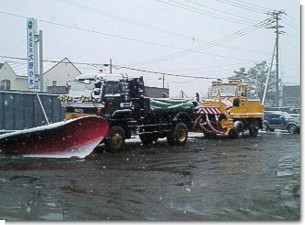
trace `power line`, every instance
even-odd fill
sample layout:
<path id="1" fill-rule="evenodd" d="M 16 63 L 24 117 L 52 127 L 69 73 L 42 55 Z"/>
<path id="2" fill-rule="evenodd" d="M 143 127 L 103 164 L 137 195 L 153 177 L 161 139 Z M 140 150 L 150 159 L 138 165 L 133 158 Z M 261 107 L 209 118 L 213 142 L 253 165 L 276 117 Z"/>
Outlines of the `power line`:
<path id="1" fill-rule="evenodd" d="M 112 37 L 124 39 L 124 40 L 135 41 L 139 42 L 156 46 L 179 50 L 188 52 L 192 53 L 195 52 L 199 53 L 213 56 L 218 57 L 233 59 L 240 60 L 244 60 L 244 59 L 228 57 L 228 56 L 214 54 L 212 53 L 208 53 L 204 52 L 194 49 L 188 49 L 180 48 L 172 46 L 163 45 L 163 44 L 154 43 L 146 41 L 139 40 L 137 39 L 133 39 L 125 37 L 117 36 L 109 34 L 102 33 L 97 31 L 90 30 L 72 26 L 68 25 L 65 25 L 52 22 L 40 19 L 37 19 L 37 20 L 42 22 L 47 23 L 54 25 L 60 26 L 83 31 L 97 34 L 104 35 Z M 0 10 L 0 13 L 11 16 L 13 16 L 21 18 L 28 18 L 28 17 L 20 15 L 18 15 L 10 13 L 2 12 Z M 212 47 L 214 46 L 209 46 Z"/>
<path id="2" fill-rule="evenodd" d="M 162 29 L 149 24 L 146 24 L 129 18 L 116 15 L 106 12 L 102 11 L 99 9 L 94 8 L 87 5 L 82 4 L 74 2 L 70 0 L 56 0 L 56 1 L 81 9 L 85 10 L 89 12 L 94 13 L 101 16 L 109 18 L 114 20 L 132 25 L 135 25 L 142 28 L 161 33 L 184 39 L 189 40 L 193 40 L 194 37 L 190 37 L 190 36 L 171 31 Z M 196 38 L 196 40 L 200 40 L 198 39 Z"/>
<path id="3" fill-rule="evenodd" d="M 183 0 L 190 3 L 201 7 L 210 9 L 221 13 L 221 14 L 225 14 L 235 17 L 245 20 L 246 20 L 257 23 L 258 21 L 251 19 L 250 19 L 246 17 L 242 17 L 235 14 L 224 11 L 222 11 L 218 9 L 213 8 L 205 5 L 201 4 L 188 0 Z"/>
<path id="4" fill-rule="evenodd" d="M 131 41 L 147 44 L 162 47 L 171 48 L 173 49 L 174 47 L 156 43 L 142 40 L 133 38 L 127 37 L 111 34 L 101 32 L 84 28 L 82 28 L 74 26 L 61 24 L 44 20 L 37 18 L 35 18 L 36 20 L 41 22 L 50 24 L 58 26 L 67 28 L 72 29 L 88 32 L 96 34 L 110 37 L 115 38 Z M 4 12 L 0 11 L 1 14 L 10 15 L 8 16 L 13 16 L 21 18 L 27 18 L 29 17 Z"/>
<path id="5" fill-rule="evenodd" d="M 249 22 L 246 22 L 242 20 L 234 18 L 228 17 L 229 16 L 218 15 L 205 10 L 194 7 L 181 3 L 172 0 L 168 0 L 171 2 L 167 2 L 162 0 L 156 0 L 165 4 L 167 4 L 176 7 L 191 11 L 199 14 L 211 16 L 220 19 L 225 20 L 225 21 L 237 23 L 250 26 L 254 24 L 249 24 Z"/>
<path id="6" fill-rule="evenodd" d="M 224 39 L 225 40 L 218 39 L 215 43 L 209 42 L 211 43 L 206 43 L 209 45 L 204 47 L 211 47 L 216 46 L 222 43 L 219 41 L 227 41 L 231 39 L 226 40 Z M 184 49 L 184 51 L 186 50 L 188 54 L 195 52 L 199 52 L 199 49 L 203 47 L 204 46 L 199 46 L 192 49 Z M 235 32 L 237 35 L 235 38 L 242 36 L 246 34 L 245 32 L 246 30 L 242 32 L 241 31 L 237 32 Z M 24 18 L 28 18 L 27 17 L 13 14 L 2 12 L 0 12 L 1 13 L 8 15 L 11 15 Z M 43 20 L 38 20 L 40 21 L 49 23 L 61 26 L 67 26 L 65 25 L 59 24 Z M 261 22 L 262 23 L 259 27 L 258 25 L 254 26 L 254 28 L 258 29 L 267 24 L 267 23 L 264 24 Z M 86 63 L 81 63 L 83 64 L 92 65 L 90 62 L 90 64 Z M 69 27 L 74 28 L 76 27 L 69 26 Z M 247 31 L 250 32 L 250 30 Z M 96 64 L 99 65 L 101 64 Z M 85 30 L 84 28 L 83 30 Z M 233 38 L 233 36 L 231 37 Z M 180 55 L 179 57 L 181 57 Z"/>
<path id="7" fill-rule="evenodd" d="M 254 4 L 250 2 L 244 2 L 240 0 L 236 0 L 234 1 L 242 5 L 254 8 L 261 9 L 259 10 L 271 11 L 271 9 L 261 6 Z"/>
<path id="8" fill-rule="evenodd" d="M 165 47 L 174 49 L 187 50 L 189 54 L 197 52 L 200 53 L 204 53 L 199 51 L 201 50 L 199 49 L 208 48 L 209 48 L 220 45 L 223 42 L 231 40 L 231 39 L 228 38 L 227 40 L 216 40 L 215 43 L 210 42 L 205 44 L 207 45 L 204 47 L 200 47 L 200 46 L 190 49 L 184 49 L 167 46 L 154 43 L 153 44 L 161 47 Z M 55 23 L 43 20 L 39 20 L 39 21 L 65 27 L 76 29 L 84 31 L 88 31 L 88 30 L 81 28 L 79 28 L 72 26 L 60 24 Z M 23 16 L 6 13 L 4 12 L 0 12 L 1 13 L 8 15 L 12 15 L 24 18 L 29 18 Z M 106 34 L 100 32 L 89 30 L 89 32 L 100 33 L 104 35 Z M 239 34 L 240 35 L 235 38 L 243 36 L 246 34 L 246 30 L 243 35 L 243 33 L 239 33 Z M 143 43 L 148 43 L 145 41 L 139 40 Z M 248 30 L 247 32 L 253 32 L 249 30 Z M 85 64 L 89 65 L 90 64 L 84 63 L 81 64 Z M 226 57 L 227 56 L 220 56 L 222 57 Z M 122 37 L 125 39 L 126 39 L 126 37 Z M 95 64 L 98 65 L 102 65 L 100 64 Z M 207 54 L 209 53 L 205 53 L 203 54 Z M 182 56 L 178 56 L 176 57 L 180 57 Z M 258 29 L 260 28 L 255 27 Z M 235 58 L 230 58 L 232 59 L 234 59 Z M 267 24 L 266 22 L 265 26 Z M 229 37 L 232 38 L 234 37 Z M 212 55 L 214 54 L 209 54 Z M 108 33 L 107 35 L 109 35 Z M 120 38 L 122 38 L 121 36 Z M 152 44 L 151 42 L 150 44 Z M 162 74 L 164 74 L 163 72 Z M 219 42 L 216 42 L 217 41 Z M 228 57 L 229 58 L 231 57 Z"/>
<path id="9" fill-rule="evenodd" d="M 283 19 L 283 21 L 284 23 L 292 28 L 296 30 L 300 30 L 300 25 L 301 24 L 297 25 L 293 22 L 291 22 L 288 18 L 287 16 L 284 21 Z"/>
<path id="10" fill-rule="evenodd" d="M 238 46 L 232 46 L 223 44 L 221 47 L 224 48 L 231 49 L 244 52 L 251 52 L 256 54 L 267 55 L 269 56 L 271 54 L 268 52 L 257 50 L 242 48 Z"/>
<path id="11" fill-rule="evenodd" d="M 134 41 L 155 46 L 162 47 L 184 51 L 193 51 L 191 50 L 185 49 L 172 46 L 165 45 L 142 40 L 130 38 L 127 37 L 110 34 L 104 33 L 97 31 L 87 29 L 73 26 L 69 25 L 66 25 L 48 21 L 37 18 L 35 19 L 41 22 L 50 24 L 54 25 L 68 28 L 96 34 L 110 37 L 117 38 L 130 41 Z M 209 55 L 219 57 L 233 59 L 242 60 L 238 58 L 236 58 L 228 57 L 223 55 L 219 55 L 210 53 L 202 52 L 194 50 L 195 52 Z M 12 14 L 13 13 L 2 12 L 0 11 L 1 14 L 22 18 L 26 18 L 27 19 L 28 17 L 20 15 Z"/>
<path id="12" fill-rule="evenodd" d="M 295 19 L 291 17 L 285 13 L 284 15 L 286 16 L 286 20 L 290 22 L 289 23 L 293 24 L 294 26 L 299 27 L 300 25 L 300 21 L 298 21 Z"/>
<path id="13" fill-rule="evenodd" d="M 116 69 L 125 69 L 135 71 L 147 73 L 157 74 L 162 75 L 172 76 L 179 77 L 189 78 L 204 79 L 222 79 L 218 77 L 213 77 L 199 76 L 201 77 L 196 76 L 192 76 L 177 74 L 163 72 L 157 71 L 148 70 L 144 69 L 140 69 L 136 68 L 123 66 L 117 65 L 111 65 Z M 103 64 L 106 65 L 108 64 Z"/>
<path id="14" fill-rule="evenodd" d="M 241 4 L 237 2 L 235 2 L 228 0 L 216 0 L 222 3 L 230 5 L 236 7 L 249 10 L 250 11 L 259 12 L 257 13 L 266 14 L 267 12 L 268 11 L 261 10 L 255 7 L 250 6 L 246 4 Z"/>
<path id="15" fill-rule="evenodd" d="M 242 64 L 247 63 L 251 63 L 260 62 L 256 60 L 252 60 L 250 61 L 246 61 L 238 63 L 234 63 L 230 64 L 220 65 L 210 66 L 198 68 L 191 68 L 176 70 L 177 71 L 197 70 L 199 70 L 209 68 L 213 68 L 224 67 L 229 66 Z M 84 62 L 70 62 L 74 64 L 89 66 L 92 67 L 97 67 L 105 65 L 100 63 Z M 0 58 L 17 60 L 26 61 L 27 59 L 28 58 L 21 57 L 3 56 L 0 55 Z M 46 63 L 58 63 L 62 61 L 60 60 L 50 60 L 44 59 L 46 60 L 42 60 Z M 21 64 L 23 65 L 27 64 L 26 62 L 14 61 L 9 60 L 11 61 L 8 62 L 13 62 L 17 64 Z M 176 72 L 174 71 L 170 70 L 173 72 Z M 64 62 L 67 63 L 69 62 Z M 169 72 L 164 72 L 167 73 Z"/>
<path id="16" fill-rule="evenodd" d="M 286 16 L 293 20 L 298 24 L 300 23 L 300 20 L 298 20 L 286 14 L 285 13 Z"/>
<path id="17" fill-rule="evenodd" d="M 172 83 L 176 84 L 180 84 L 191 83 L 196 81 L 200 79 L 198 78 L 196 78 L 192 80 L 188 81 L 179 81 L 179 82 L 175 80 L 170 80 L 167 78 L 166 80 L 170 82 L 172 85 Z"/>
<path id="18" fill-rule="evenodd" d="M 209 77 L 201 76 L 202 77 L 194 76 L 190 76 L 178 74 L 164 72 L 156 71 L 149 70 L 136 68 L 124 66 L 122 65 L 112 65 L 112 67 L 118 70 L 123 69 L 124 69 L 141 72 L 148 73 L 163 75 L 179 77 L 191 78 L 202 79 L 220 79 L 218 78 L 213 77 Z M 71 64 L 80 65 L 101 66 L 99 67 L 108 66 L 110 65 L 108 64 L 97 63 L 85 62 L 70 62 Z M 27 60 L 27 58 L 19 57 L 4 56 L 0 55 L 1 58 L 9 59 L 22 60 Z M 43 60 L 43 62 L 50 62 L 55 63 L 59 63 L 62 61 L 56 60 Z M 64 62 L 67 63 L 69 62 Z"/>
<path id="19" fill-rule="evenodd" d="M 125 69 L 139 72 L 148 73 L 154 74 L 171 76 L 188 78 L 199 79 L 222 79 L 225 77 L 212 77 L 200 76 L 202 77 L 195 76 L 191 76 L 182 74 L 178 74 L 166 72 L 156 71 L 149 70 L 136 68 L 132 67 L 128 67 L 123 65 L 112 65 L 115 69 L 119 70 L 121 69 Z M 83 65 L 93 67 L 100 67 L 109 66 L 109 64 L 98 63 L 90 62 L 73 62 L 69 61 L 71 62 L 64 62 L 66 63 L 70 63 L 76 65 Z M 12 59 L 8 61 L 8 62 L 12 62 L 18 64 L 23 64 L 23 65 L 27 64 L 26 62 L 12 61 L 11 60 L 18 60 L 25 61 L 28 59 L 24 57 L 20 57 L 6 56 L 0 55 L 0 58 L 8 59 Z M 197 70 L 207 68 L 214 68 L 226 66 L 236 65 L 246 63 L 255 62 L 259 62 L 257 61 L 245 61 L 247 62 L 242 62 L 233 64 L 219 65 L 207 67 L 199 68 L 195 68 L 183 69 L 185 70 Z M 48 60 L 46 59 L 42 61 L 45 63 L 60 63 L 63 61 L 61 60 Z M 292 68 L 285 65 L 281 65 L 285 68 L 299 72 L 298 71 L 293 69 Z M 184 70 L 182 69 L 178 71 L 182 71 Z M 20 68 L 18 69 L 22 69 L 20 65 Z"/>
<path id="20" fill-rule="evenodd" d="M 238 63 L 227 64 L 219 65 L 210 66 L 197 68 L 188 68 L 176 70 L 171 70 L 171 72 L 175 72 L 178 71 L 182 72 L 183 71 L 187 71 L 200 70 L 211 69 L 223 67 L 227 67 L 230 66 L 243 64 L 248 63 L 257 63 L 261 61 L 253 60 L 251 61 L 246 61 Z"/>
<path id="21" fill-rule="evenodd" d="M 0 58 L 9 59 L 25 61 L 27 61 L 27 58 L 25 57 L 20 57 L 8 56 L 0 55 Z M 99 63 L 83 62 L 70 62 L 73 64 L 87 65 L 92 66 L 101 66 L 104 64 Z M 63 61 L 61 60 L 50 60 L 44 59 L 43 62 L 55 63 L 59 63 Z M 69 62 L 63 62 L 66 63 L 71 63 Z"/>
<path id="22" fill-rule="evenodd" d="M 72 0 L 56 0 L 56 1 L 75 7 L 94 13 L 102 16 L 110 18 L 115 20 L 133 25 L 136 25 L 142 28 L 146 28 L 150 30 L 159 32 L 164 34 L 168 34 L 176 37 L 189 40 L 192 39 L 195 41 L 202 43 L 205 43 L 205 41 L 201 39 L 192 37 L 182 34 L 176 33 L 178 32 L 173 32 L 161 29 L 148 24 L 145 24 L 129 18 L 115 15 L 107 12 L 102 11 L 99 9 L 93 8 L 89 6 L 71 1 Z M 258 22 L 257 21 L 244 17 L 239 16 L 223 11 L 209 7 L 205 5 L 196 3 L 189 0 L 184 0 L 198 6 L 211 9 L 217 11 L 223 14 L 226 14 L 241 18 L 247 20 L 254 22 Z M 176 48 L 174 49 L 178 49 L 180 48 Z M 203 54 L 207 54 L 209 53 L 205 53 Z M 182 50 L 181 47 L 180 50 Z M 214 55 L 217 56 L 219 55 Z"/>
<path id="23" fill-rule="evenodd" d="M 251 27 L 249 27 L 243 30 L 238 31 L 231 34 L 218 39 L 196 47 L 187 49 L 171 54 L 164 56 L 151 59 L 135 63 L 130 64 L 133 65 L 138 65 L 136 66 L 147 64 L 151 64 L 159 62 L 167 61 L 175 58 L 185 56 L 194 53 L 198 52 L 200 50 L 214 47 L 220 45 L 229 41 L 243 36 L 251 32 L 264 27 L 270 24 L 270 20 L 269 18 Z"/>

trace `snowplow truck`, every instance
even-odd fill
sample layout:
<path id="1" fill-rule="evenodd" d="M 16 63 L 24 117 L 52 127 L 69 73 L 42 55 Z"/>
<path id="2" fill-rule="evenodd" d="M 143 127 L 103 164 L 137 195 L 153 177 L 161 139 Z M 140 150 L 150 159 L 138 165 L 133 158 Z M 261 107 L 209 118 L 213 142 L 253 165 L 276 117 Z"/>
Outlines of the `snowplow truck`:
<path id="1" fill-rule="evenodd" d="M 62 95 L 60 99 L 65 110 L 65 119 L 71 119 L 82 116 L 93 115 L 104 117 L 108 121 L 109 127 L 108 133 L 104 141 L 107 150 L 115 152 L 121 150 L 125 144 L 125 140 L 131 138 L 133 134 L 138 134 L 143 144 L 150 144 L 157 141 L 160 138 L 167 138 L 167 142 L 171 145 L 184 145 L 188 138 L 188 130 L 192 129 L 192 120 L 194 105 L 192 101 L 183 99 L 155 98 L 150 98 L 145 96 L 145 89 L 143 77 L 130 79 L 126 76 L 120 76 L 121 78 L 114 79 L 112 74 L 107 78 L 102 75 L 79 75 L 71 84 L 68 95 Z"/>
<path id="2" fill-rule="evenodd" d="M 256 137 L 260 128 L 262 130 L 264 106 L 260 102 L 260 100 L 248 98 L 248 84 L 237 80 L 229 80 L 225 82 L 222 80 L 213 81 L 209 89 L 207 98 L 202 100 L 196 108 L 195 113 L 195 118 L 193 121 L 193 130 L 201 132 L 208 138 L 213 138 L 217 136 L 228 136 L 232 138 L 239 138 L 243 136 L 245 131 L 248 131 L 250 136 Z"/>

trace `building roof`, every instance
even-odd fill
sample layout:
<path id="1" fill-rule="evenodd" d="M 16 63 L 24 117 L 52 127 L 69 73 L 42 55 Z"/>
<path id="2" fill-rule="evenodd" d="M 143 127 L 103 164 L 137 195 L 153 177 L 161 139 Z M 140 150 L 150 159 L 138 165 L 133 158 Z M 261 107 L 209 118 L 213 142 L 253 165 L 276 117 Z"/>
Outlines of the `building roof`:
<path id="1" fill-rule="evenodd" d="M 27 67 L 27 63 L 23 61 L 13 61 L 9 60 L 5 62 L 11 67 L 11 68 L 17 76 L 22 77 L 27 77 L 27 72 L 28 68 Z M 44 70 L 48 69 L 52 67 L 54 63 L 53 64 L 45 63 L 44 64 Z"/>
<path id="2" fill-rule="evenodd" d="M 15 73 L 17 76 L 22 77 L 27 77 L 27 63 L 23 60 L 15 60 L 13 61 L 9 60 L 5 62 L 11 67 L 11 68 Z M 68 58 L 64 58 L 64 59 L 58 62 L 44 62 L 43 64 L 44 68 L 43 68 L 45 72 L 43 73 L 45 74 L 59 64 L 63 62 L 71 63 L 74 68 L 81 73 Z M 4 64 L 5 63 L 0 63 L 0 69 Z"/>
<path id="3" fill-rule="evenodd" d="M 71 63 L 72 66 L 80 73 L 81 73 L 77 67 L 75 67 L 75 66 L 66 56 L 65 58 L 58 62 L 53 63 L 52 61 L 53 65 L 47 69 L 46 68 L 44 74 L 45 74 L 47 73 L 59 64 L 62 63 Z M 44 64 L 45 66 L 45 63 Z"/>

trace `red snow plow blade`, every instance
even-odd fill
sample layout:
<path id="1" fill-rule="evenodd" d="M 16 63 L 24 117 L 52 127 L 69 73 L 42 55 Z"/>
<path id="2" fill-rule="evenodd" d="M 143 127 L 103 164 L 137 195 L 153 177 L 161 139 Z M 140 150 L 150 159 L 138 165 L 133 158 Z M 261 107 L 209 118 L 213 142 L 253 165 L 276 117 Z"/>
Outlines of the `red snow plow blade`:
<path id="1" fill-rule="evenodd" d="M 109 128 L 108 122 L 101 117 L 93 116 L 87 116 L 51 124 L 44 126 L 27 129 L 6 134 L 0 136 L 0 153 L 13 154 L 22 154 L 26 156 L 35 157 L 66 158 L 74 157 L 83 158 L 90 154 L 94 149 L 106 136 Z"/>

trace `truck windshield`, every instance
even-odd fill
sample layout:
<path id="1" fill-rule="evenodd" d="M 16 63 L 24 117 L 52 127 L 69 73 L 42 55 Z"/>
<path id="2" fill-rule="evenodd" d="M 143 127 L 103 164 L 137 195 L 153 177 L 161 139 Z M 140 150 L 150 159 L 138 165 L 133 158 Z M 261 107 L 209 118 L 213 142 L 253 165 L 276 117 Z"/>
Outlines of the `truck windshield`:
<path id="1" fill-rule="evenodd" d="M 92 90 L 94 87 L 94 83 L 92 82 L 86 83 L 82 81 L 74 81 L 71 86 L 71 90 L 74 91 L 81 91 Z"/>
<path id="2" fill-rule="evenodd" d="M 219 89 L 220 91 L 221 96 L 236 96 L 236 90 L 237 86 L 235 85 L 215 85 L 214 87 L 213 85 L 211 92 L 211 96 L 215 97 L 215 96 L 219 95 L 218 94 Z"/>
<path id="3" fill-rule="evenodd" d="M 91 93 L 94 88 L 94 80 L 85 80 L 87 81 L 81 80 L 76 80 L 78 81 L 73 81 L 71 84 L 71 89 L 70 87 L 69 95 L 72 97 L 79 97 L 83 95 L 84 96 L 91 96 Z"/>

